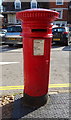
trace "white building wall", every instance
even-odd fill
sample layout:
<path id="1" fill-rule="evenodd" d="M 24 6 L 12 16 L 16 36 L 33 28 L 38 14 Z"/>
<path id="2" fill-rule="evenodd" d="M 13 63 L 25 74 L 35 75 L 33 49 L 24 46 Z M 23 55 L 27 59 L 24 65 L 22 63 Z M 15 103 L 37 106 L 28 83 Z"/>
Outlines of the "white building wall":
<path id="1" fill-rule="evenodd" d="M 11 24 L 16 24 L 16 15 L 14 14 L 8 14 L 8 23 Z"/>
<path id="2" fill-rule="evenodd" d="M 52 8 L 52 10 L 56 10 L 57 12 L 60 11 L 61 11 L 60 18 L 59 17 L 60 21 L 54 21 L 54 25 L 57 25 L 61 27 L 62 26 L 67 26 L 67 21 L 62 21 L 64 20 L 61 21 L 62 18 L 63 20 L 63 10 L 68 10 L 68 8 Z"/>
<path id="3" fill-rule="evenodd" d="M 67 21 L 56 21 L 55 20 L 54 25 L 57 25 L 61 27 L 62 26 L 67 26 Z"/>
<path id="4" fill-rule="evenodd" d="M 20 21 L 16 19 L 16 14 L 8 14 L 8 23 L 11 24 L 21 24 L 21 22 Z"/>

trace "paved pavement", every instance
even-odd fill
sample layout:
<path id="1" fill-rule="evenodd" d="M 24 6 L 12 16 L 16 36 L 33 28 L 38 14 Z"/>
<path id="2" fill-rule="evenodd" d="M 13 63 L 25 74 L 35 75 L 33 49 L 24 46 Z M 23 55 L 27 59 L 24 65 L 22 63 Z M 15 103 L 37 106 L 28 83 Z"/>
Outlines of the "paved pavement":
<path id="1" fill-rule="evenodd" d="M 51 120 L 55 120 L 57 118 L 59 120 L 59 119 L 62 120 L 69 120 L 71 119 L 70 108 L 69 99 L 71 98 L 71 94 L 69 97 L 69 93 L 60 93 L 56 94 L 49 94 L 48 97 L 49 95 L 47 103 L 43 106 L 37 108 L 35 107 L 29 107 L 24 105 L 23 102 L 24 102 L 22 98 L 22 94 L 19 94 L 15 96 L 15 100 L 13 104 L 12 105 L 10 104 L 4 106 L 2 110 L 2 119 L 5 119 L 3 118 L 7 119 L 10 118 L 8 119 L 18 120 L 22 120 L 26 119 L 24 120 L 28 119 L 31 120 L 29 119 L 34 120 L 36 118 L 39 120 L 41 117 L 43 120 L 48 119 L 52 118 L 51 119 Z"/>
<path id="2" fill-rule="evenodd" d="M 33 118 L 31 119 L 36 118 L 69 118 L 69 94 L 52 94 L 54 95 L 50 95 L 48 99 L 48 101 L 46 105 L 41 107 L 37 109 L 38 108 L 29 108 L 28 106 L 28 108 L 24 106 L 23 108 L 21 104 L 21 99 L 16 99 L 16 101 L 14 103 L 13 115 L 12 113 L 14 119 L 15 118 Z M 17 114 L 18 113 L 20 114 Z"/>
<path id="3" fill-rule="evenodd" d="M 44 119 L 49 118 L 47 119 L 51 118 L 52 120 L 56 118 L 60 119 L 62 118 L 65 120 L 66 118 L 66 120 L 70 118 L 71 120 L 70 111 L 70 103 L 69 99 L 71 98 L 71 94 L 69 92 L 69 87 L 65 87 L 61 86 L 63 87 L 57 87 L 49 88 L 49 92 L 48 95 L 49 97 L 47 103 L 43 106 L 39 108 L 34 108 L 27 107 L 22 105 L 22 94 L 19 94 L 20 92 L 22 93 L 23 91 L 23 89 L 19 90 L 20 89 L 14 90 L 15 89 L 9 90 L 4 90 L 3 89 L 2 94 L 13 94 L 17 92 L 17 95 L 15 95 L 15 99 L 14 103 L 6 104 L 2 109 L 2 120 L 3 118 L 7 119 L 7 118 L 19 120 L 24 119 L 22 118 L 28 119 L 28 118 L 32 119 L 37 118 L 37 119 L 42 118 Z M 0 77 L 0 86 L 8 86 L 6 89 L 10 86 L 14 86 L 23 85 L 23 63 L 22 48 L 16 49 L 18 48 L 9 48 L 6 46 L 5 46 L 1 49 L 4 51 L 0 51 L 0 56 L 3 56 L 2 57 L 2 61 L 0 63 L 0 68 L 2 65 L 2 82 Z M 71 50 L 71 46 L 53 46 L 51 52 L 51 63 L 50 80 L 50 84 L 55 84 L 55 85 L 59 84 L 61 85 L 68 84 L 69 82 L 69 73 L 71 70 L 71 64 L 69 64 L 69 59 L 70 59 L 69 55 Z M 1 63 L 2 62 L 4 63 Z"/>

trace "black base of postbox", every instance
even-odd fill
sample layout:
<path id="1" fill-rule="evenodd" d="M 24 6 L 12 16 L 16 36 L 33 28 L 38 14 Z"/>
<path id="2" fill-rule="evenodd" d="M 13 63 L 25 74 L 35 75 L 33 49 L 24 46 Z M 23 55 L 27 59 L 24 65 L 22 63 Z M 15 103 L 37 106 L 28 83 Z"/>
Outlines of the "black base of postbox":
<path id="1" fill-rule="evenodd" d="M 45 95 L 38 97 L 33 97 L 28 95 L 24 93 L 23 102 L 24 105 L 34 107 L 40 107 L 46 104 L 47 100 L 48 100 L 48 96 L 46 95 Z"/>

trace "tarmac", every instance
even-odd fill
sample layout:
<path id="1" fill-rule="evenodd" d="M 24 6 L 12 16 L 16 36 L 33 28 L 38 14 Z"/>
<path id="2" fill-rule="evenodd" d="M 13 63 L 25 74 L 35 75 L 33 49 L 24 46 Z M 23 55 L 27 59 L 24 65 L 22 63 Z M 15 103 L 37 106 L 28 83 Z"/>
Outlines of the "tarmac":
<path id="1" fill-rule="evenodd" d="M 37 107 L 32 107 L 26 106 L 22 103 L 24 102 L 22 98 L 23 98 L 23 94 L 19 94 L 15 95 L 14 102 L 8 105 L 4 106 L 4 108 L 2 110 L 2 120 L 8 119 L 9 117 L 9 120 L 33 120 L 35 119 L 40 120 L 38 119 L 47 120 L 45 119 L 49 120 L 47 119 L 51 120 L 49 119 L 53 120 L 57 119 L 57 120 L 61 119 L 59 120 L 63 119 L 61 120 L 71 120 L 71 114 L 69 113 L 71 113 L 70 109 L 71 111 L 70 107 L 71 109 L 70 105 L 71 93 L 67 92 L 59 92 L 61 93 L 53 92 L 54 93 L 50 92 L 48 94 L 48 99 L 47 103 L 43 106 L 39 107 L 35 108 Z M 6 111 L 8 110 L 9 112 Z"/>

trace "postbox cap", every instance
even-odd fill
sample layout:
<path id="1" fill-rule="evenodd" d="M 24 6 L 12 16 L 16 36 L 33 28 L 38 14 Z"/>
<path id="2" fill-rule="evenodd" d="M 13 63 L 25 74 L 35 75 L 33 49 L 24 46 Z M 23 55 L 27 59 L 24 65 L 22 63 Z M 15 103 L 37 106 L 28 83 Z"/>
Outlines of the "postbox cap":
<path id="1" fill-rule="evenodd" d="M 16 18 L 24 22 L 33 21 L 31 22 L 36 21 L 43 21 L 52 22 L 57 19 L 58 19 L 59 15 L 59 13 L 55 11 L 48 9 L 44 9 L 37 8 L 33 9 L 29 9 L 22 11 L 16 13 Z"/>

